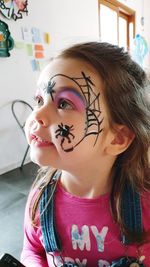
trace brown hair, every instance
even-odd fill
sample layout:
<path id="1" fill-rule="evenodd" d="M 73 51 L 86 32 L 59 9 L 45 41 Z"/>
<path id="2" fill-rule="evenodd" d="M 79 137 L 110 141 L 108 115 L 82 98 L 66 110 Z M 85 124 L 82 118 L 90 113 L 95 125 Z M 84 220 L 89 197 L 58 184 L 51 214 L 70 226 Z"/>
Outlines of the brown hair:
<path id="1" fill-rule="evenodd" d="M 121 211 L 121 197 L 126 182 L 130 183 L 133 188 L 139 192 L 143 192 L 143 190 L 150 190 L 150 168 L 148 156 L 148 149 L 150 145 L 150 108 L 148 96 L 149 82 L 143 69 L 131 59 L 130 55 L 121 48 L 107 43 L 97 42 L 89 42 L 87 43 L 77 44 L 61 52 L 59 56 L 61 58 L 73 58 L 85 61 L 93 66 L 104 82 L 104 96 L 108 107 L 110 118 L 110 123 L 112 126 L 117 123 L 120 124 L 125 125 L 136 135 L 132 143 L 126 151 L 119 155 L 114 165 L 114 170 L 113 185 L 111 195 L 111 207 L 114 218 L 119 224 L 123 232 L 129 235 L 129 233 L 124 224 Z M 140 238 L 133 237 L 131 236 L 132 241 L 138 242 Z M 48 183 L 48 179 L 44 186 Z M 48 175 L 50 181 L 50 174 L 49 176 Z"/>

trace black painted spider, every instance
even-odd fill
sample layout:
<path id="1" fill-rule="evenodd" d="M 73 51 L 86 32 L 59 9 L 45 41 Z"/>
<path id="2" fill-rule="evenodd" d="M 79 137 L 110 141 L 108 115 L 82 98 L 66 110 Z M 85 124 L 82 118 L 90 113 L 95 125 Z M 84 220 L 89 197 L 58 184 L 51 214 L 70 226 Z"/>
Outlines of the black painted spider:
<path id="1" fill-rule="evenodd" d="M 73 140 L 75 137 L 71 132 L 73 129 L 74 131 L 73 125 L 69 126 L 67 125 L 63 125 L 62 122 L 59 126 L 58 124 L 58 129 L 55 131 L 56 135 L 55 137 L 58 138 L 59 136 L 62 137 L 61 143 L 61 147 L 63 148 L 62 146 L 66 138 L 68 141 L 68 143 L 71 143 L 71 136 Z"/>

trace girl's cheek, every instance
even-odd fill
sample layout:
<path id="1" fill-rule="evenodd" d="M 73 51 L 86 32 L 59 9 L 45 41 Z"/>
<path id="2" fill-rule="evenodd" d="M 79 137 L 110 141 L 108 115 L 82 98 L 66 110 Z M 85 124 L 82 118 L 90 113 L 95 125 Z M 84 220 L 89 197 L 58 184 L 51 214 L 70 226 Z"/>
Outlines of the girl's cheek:
<path id="1" fill-rule="evenodd" d="M 28 144 L 29 142 L 29 122 L 27 118 L 27 122 L 26 120 L 24 131 L 25 129 L 25 134 Z"/>
<path id="2" fill-rule="evenodd" d="M 26 137 L 28 142 L 29 142 L 29 136 L 30 130 L 33 124 L 33 119 L 31 114 L 27 119 L 25 125 L 25 129 L 24 127 Z"/>

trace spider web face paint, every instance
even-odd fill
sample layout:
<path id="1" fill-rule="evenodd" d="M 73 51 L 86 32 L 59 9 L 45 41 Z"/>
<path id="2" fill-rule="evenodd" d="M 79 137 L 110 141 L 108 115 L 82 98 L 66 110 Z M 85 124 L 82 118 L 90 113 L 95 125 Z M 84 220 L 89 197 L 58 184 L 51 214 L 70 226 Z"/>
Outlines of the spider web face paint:
<path id="1" fill-rule="evenodd" d="M 55 93 L 56 95 L 55 85 L 58 83 L 55 81 L 57 77 L 60 77 L 71 80 L 74 84 L 75 82 L 75 87 L 79 88 L 82 94 L 86 104 L 85 108 L 86 116 L 85 126 L 84 133 L 83 137 L 76 143 L 69 146 L 69 148 L 64 144 L 70 144 L 74 142 L 75 137 L 72 132 L 74 130 L 73 125 L 69 126 L 70 125 L 64 125 L 62 122 L 58 127 L 58 128 L 55 133 L 56 134 L 56 138 L 61 138 L 61 146 L 64 151 L 69 152 L 71 151 L 83 141 L 87 136 L 91 135 L 95 135 L 94 147 L 98 139 L 99 135 L 102 130 L 101 126 L 103 119 L 101 116 L 100 101 L 100 93 L 96 94 L 93 89 L 95 86 L 90 77 L 91 76 L 86 76 L 85 72 L 81 72 L 81 77 L 70 77 L 66 75 L 62 74 L 57 74 L 52 77 L 51 78 L 48 83 L 44 90 L 48 95 L 49 93 L 53 101 L 55 101 Z"/>

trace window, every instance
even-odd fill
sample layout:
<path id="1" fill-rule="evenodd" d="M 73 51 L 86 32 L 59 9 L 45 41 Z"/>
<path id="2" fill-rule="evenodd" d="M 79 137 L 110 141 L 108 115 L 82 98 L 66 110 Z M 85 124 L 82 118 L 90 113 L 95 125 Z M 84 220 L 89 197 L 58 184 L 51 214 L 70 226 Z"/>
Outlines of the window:
<path id="1" fill-rule="evenodd" d="M 116 0 L 98 0 L 99 2 L 99 24 L 100 40 L 108 42 L 122 46 L 127 50 L 130 48 L 131 44 L 131 39 L 132 41 L 135 35 L 135 11 L 127 7 L 121 3 Z"/>

